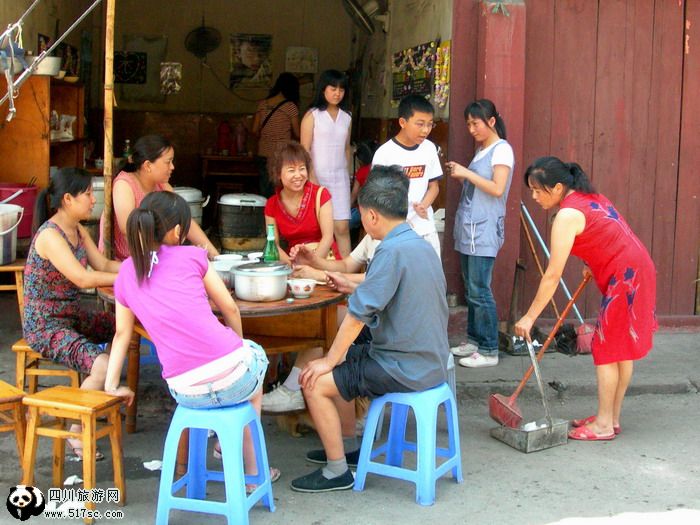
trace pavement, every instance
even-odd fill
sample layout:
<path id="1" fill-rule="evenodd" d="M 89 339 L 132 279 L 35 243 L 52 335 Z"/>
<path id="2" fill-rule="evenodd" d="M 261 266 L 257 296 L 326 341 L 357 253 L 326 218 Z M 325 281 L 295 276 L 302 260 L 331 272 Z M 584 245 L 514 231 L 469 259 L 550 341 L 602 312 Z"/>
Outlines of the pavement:
<path id="1" fill-rule="evenodd" d="M 621 435 L 615 441 L 596 443 L 575 442 L 527 455 L 506 446 L 488 435 L 495 424 L 488 416 L 487 397 L 492 392 L 511 394 L 530 363 L 527 358 L 502 354 L 498 367 L 474 370 L 457 366 L 456 375 L 465 484 L 457 484 L 447 477 L 438 481 L 436 504 L 428 508 L 416 505 L 413 485 L 403 481 L 369 476 L 364 493 L 351 491 L 316 495 L 294 493 L 288 482 L 317 468 L 304 460 L 305 451 L 319 446 L 319 438 L 312 430 L 295 439 L 270 416 L 262 417 L 271 465 L 282 469 L 282 478 L 273 486 L 277 512 L 270 513 L 259 505 L 250 511 L 251 524 L 382 524 L 386 523 L 423 524 L 431 520 L 446 524 L 545 524 L 578 525 L 660 523 L 683 524 L 700 523 L 700 446 L 697 439 L 700 380 L 700 333 L 664 330 L 656 335 L 654 347 L 647 358 L 637 363 L 623 414 Z M 143 368 L 137 433 L 124 435 L 128 503 L 124 508 L 124 523 L 153 524 L 160 472 L 147 470 L 142 463 L 161 458 L 164 437 L 174 407 L 156 367 Z M 595 372 L 590 356 L 573 357 L 548 352 L 541 363 L 545 382 L 553 382 L 558 390 L 547 387 L 554 416 L 567 419 L 588 416 L 596 410 Z M 14 357 L 9 346 L 21 336 L 14 296 L 5 292 L 0 297 L 0 379 L 14 383 Z M 4 433 L 0 438 L 0 490 L 8 489 L 19 481 L 13 438 Z M 51 450 L 49 440 L 41 439 L 37 457 L 36 484 L 44 491 L 51 485 Z M 542 417 L 541 403 L 532 379 L 518 401 L 526 421 Z M 105 439 L 98 444 L 108 459 L 97 464 L 98 487 L 112 487 L 109 443 Z M 170 524 L 225 523 L 221 518 L 173 511 Z M 81 475 L 81 463 L 67 463 L 65 476 Z M 222 497 L 221 485 L 213 483 L 208 488 L 210 498 Z M 0 506 L 0 525 L 17 522 Z M 451 344 L 459 343 L 460 334 L 451 330 Z M 97 509 L 118 509 L 111 504 L 102 504 Z M 440 422 L 440 436 L 444 439 L 444 424 Z"/>

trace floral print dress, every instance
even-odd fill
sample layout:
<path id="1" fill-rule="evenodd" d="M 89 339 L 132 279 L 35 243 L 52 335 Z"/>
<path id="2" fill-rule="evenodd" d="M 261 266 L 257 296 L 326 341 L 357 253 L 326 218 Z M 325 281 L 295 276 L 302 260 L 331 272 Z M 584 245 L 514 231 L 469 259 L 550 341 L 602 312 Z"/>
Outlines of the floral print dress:
<path id="1" fill-rule="evenodd" d="M 105 351 L 100 344 L 111 340 L 115 331 L 115 321 L 113 313 L 87 310 L 80 305 L 79 288 L 58 271 L 48 259 L 44 259 L 36 252 L 34 244 L 38 235 L 46 229 L 56 229 L 66 241 L 77 259 L 85 268 L 87 264 L 87 255 L 81 236 L 77 246 L 73 246 L 64 231 L 56 224 L 49 220 L 40 227 L 32 241 L 24 271 L 24 318 L 23 329 L 24 337 L 31 348 L 45 357 L 88 375 L 97 356 Z"/>
<path id="2" fill-rule="evenodd" d="M 575 191 L 562 200 L 560 208 L 573 208 L 582 212 L 587 222 L 582 233 L 575 237 L 571 253 L 584 261 L 590 269 L 599 289 L 603 295 L 592 345 L 593 362 L 597 365 L 644 358 L 653 345 L 653 334 L 658 327 L 655 313 L 656 293 L 656 272 L 654 264 L 647 250 L 609 200 L 601 194 L 584 194 Z"/>

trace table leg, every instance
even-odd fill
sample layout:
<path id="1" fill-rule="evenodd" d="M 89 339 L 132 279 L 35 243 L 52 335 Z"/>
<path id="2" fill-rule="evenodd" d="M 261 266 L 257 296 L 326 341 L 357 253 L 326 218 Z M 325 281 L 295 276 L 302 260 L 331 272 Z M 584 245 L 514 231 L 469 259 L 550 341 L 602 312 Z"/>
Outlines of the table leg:
<path id="1" fill-rule="evenodd" d="M 184 429 L 181 435 L 178 445 L 176 464 L 176 473 L 178 476 L 182 476 L 187 473 L 188 465 L 189 441 L 189 429 Z"/>
<path id="2" fill-rule="evenodd" d="M 140 335 L 134 330 L 131 338 L 128 349 L 127 386 L 136 394 L 131 405 L 126 408 L 126 433 L 134 433 L 136 429 L 136 422 L 138 395 L 138 391 L 140 367 Z"/>
<path id="3" fill-rule="evenodd" d="M 337 304 L 332 304 L 323 308 L 322 313 L 322 327 L 323 337 L 325 341 L 324 346 L 324 353 L 328 352 L 334 340 L 337 333 Z"/>
<path id="4" fill-rule="evenodd" d="M 18 270 L 14 272 L 15 274 L 16 292 L 18 303 L 20 318 L 21 323 L 23 323 L 23 270 Z"/>

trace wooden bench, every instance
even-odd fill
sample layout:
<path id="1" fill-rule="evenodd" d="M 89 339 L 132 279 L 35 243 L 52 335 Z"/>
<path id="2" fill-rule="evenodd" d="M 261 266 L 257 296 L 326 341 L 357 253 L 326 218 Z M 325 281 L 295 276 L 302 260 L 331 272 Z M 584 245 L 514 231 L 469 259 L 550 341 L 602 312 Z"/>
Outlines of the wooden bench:
<path id="1" fill-rule="evenodd" d="M 21 468 L 23 461 L 23 452 L 25 437 L 25 422 L 24 411 L 22 405 L 22 399 L 25 395 L 24 391 L 17 388 L 3 381 L 0 381 L 0 432 L 10 432 L 14 431 L 17 445 L 19 462 Z M 4 465 L 9 469 L 9 465 Z"/>
<path id="2" fill-rule="evenodd" d="M 74 370 L 66 368 L 50 360 L 43 357 L 40 353 L 33 350 L 27 343 L 25 339 L 21 339 L 12 346 L 12 350 L 16 356 L 16 387 L 22 391 L 28 385 L 30 395 L 37 391 L 38 376 L 64 377 L 68 378 L 72 387 L 78 388 L 80 384 L 80 377 L 78 372 Z"/>
<path id="3" fill-rule="evenodd" d="M 0 284 L 0 291 L 16 291 L 17 298 L 20 317 L 20 322 L 23 322 L 23 273 L 26 260 L 24 259 L 18 259 L 13 262 L 5 265 L 0 265 L 0 272 L 10 272 L 14 273 L 15 284 Z"/>

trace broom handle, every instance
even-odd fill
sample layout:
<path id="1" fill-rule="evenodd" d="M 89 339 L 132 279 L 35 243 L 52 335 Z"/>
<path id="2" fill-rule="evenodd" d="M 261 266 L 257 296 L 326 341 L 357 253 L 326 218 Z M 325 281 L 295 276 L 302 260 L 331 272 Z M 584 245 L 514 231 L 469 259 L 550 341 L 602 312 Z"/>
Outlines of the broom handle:
<path id="1" fill-rule="evenodd" d="M 545 276 L 544 275 L 544 271 L 534 245 L 531 234 L 521 210 L 520 214 L 520 218 L 521 224 L 526 236 L 531 253 L 534 259 L 541 277 Z M 550 302 L 557 318 L 560 318 L 560 314 L 553 295 Z"/>
<path id="2" fill-rule="evenodd" d="M 541 236 L 537 227 L 524 203 L 521 201 L 520 205 L 522 211 L 527 219 L 537 238 L 539 243 L 543 250 L 548 260 L 550 259 L 550 253 L 545 242 Z M 560 279 L 560 283 L 567 299 L 571 300 L 572 298 L 571 294 L 562 276 Z M 577 307 L 574 302 L 573 307 L 574 311 L 580 323 L 584 325 L 584 321 Z"/>
<path id="3" fill-rule="evenodd" d="M 541 360 L 546 350 L 554 338 L 559 328 L 564 321 L 572 306 L 579 295 L 592 277 L 588 274 L 579 285 L 570 301 L 567 304 L 562 314 L 558 319 L 546 340 L 536 355 L 538 363 Z M 517 398 L 534 371 L 534 366 L 531 365 L 513 394 L 510 399 L 511 402 Z"/>

